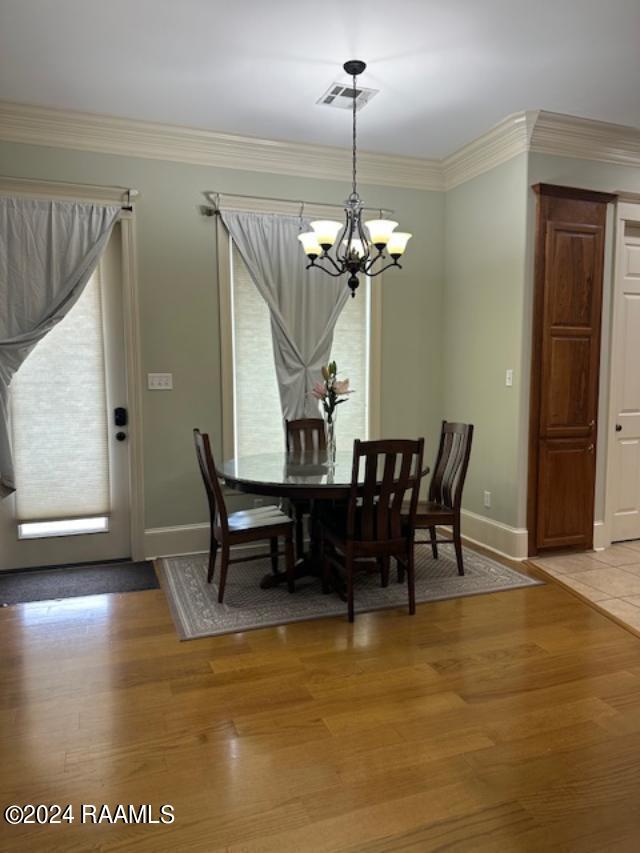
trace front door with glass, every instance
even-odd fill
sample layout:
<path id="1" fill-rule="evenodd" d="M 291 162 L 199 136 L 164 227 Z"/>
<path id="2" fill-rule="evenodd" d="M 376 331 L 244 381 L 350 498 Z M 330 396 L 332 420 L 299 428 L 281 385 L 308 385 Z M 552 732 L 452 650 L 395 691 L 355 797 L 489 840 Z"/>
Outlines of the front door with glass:
<path id="1" fill-rule="evenodd" d="M 11 383 L 11 421 L 17 492 L 0 503 L 0 570 L 31 566 L 45 566 L 120 559 L 130 556 L 129 469 L 125 349 L 123 314 L 121 233 L 117 225 L 101 260 L 81 296 L 64 319 L 35 347 Z"/>

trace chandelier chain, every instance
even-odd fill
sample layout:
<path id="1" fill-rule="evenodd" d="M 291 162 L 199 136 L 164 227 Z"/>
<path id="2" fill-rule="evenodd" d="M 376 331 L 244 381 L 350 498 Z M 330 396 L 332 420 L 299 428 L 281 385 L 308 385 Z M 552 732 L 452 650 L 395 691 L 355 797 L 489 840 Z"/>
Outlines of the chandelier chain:
<path id="1" fill-rule="evenodd" d="M 352 117 L 352 132 L 353 136 L 352 153 L 352 182 L 353 186 L 352 189 L 355 197 L 357 191 L 356 189 L 357 185 L 356 180 L 356 159 L 357 155 L 356 142 L 356 77 L 354 73 L 353 78 L 352 94 L 353 92 Z"/>

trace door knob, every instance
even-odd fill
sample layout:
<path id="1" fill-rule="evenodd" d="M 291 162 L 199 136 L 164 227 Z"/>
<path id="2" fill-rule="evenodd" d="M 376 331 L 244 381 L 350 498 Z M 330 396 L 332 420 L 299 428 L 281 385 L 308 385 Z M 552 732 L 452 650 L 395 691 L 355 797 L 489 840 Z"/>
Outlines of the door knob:
<path id="1" fill-rule="evenodd" d="M 588 446 L 587 450 L 589 453 L 593 453 L 594 449 L 594 445 L 593 443 Z"/>
<path id="2" fill-rule="evenodd" d="M 116 433 L 115 437 L 117 441 L 121 442 L 125 440 L 126 440 L 127 435 L 124 431 L 120 431 Z"/>
<path id="3" fill-rule="evenodd" d="M 622 425 L 620 424 L 616 424 L 615 427 L 616 432 L 618 432 L 622 431 Z"/>

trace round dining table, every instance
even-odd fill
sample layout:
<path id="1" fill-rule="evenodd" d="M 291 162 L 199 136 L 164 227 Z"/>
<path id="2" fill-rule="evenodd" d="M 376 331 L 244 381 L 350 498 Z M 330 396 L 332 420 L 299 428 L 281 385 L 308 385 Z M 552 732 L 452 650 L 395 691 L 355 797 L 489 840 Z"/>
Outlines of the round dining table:
<path id="1" fill-rule="evenodd" d="M 218 472 L 230 488 L 244 493 L 290 499 L 311 500 L 310 551 L 296 562 L 296 573 L 298 577 L 320 574 L 320 553 L 315 535 L 316 526 L 314 521 L 320 501 L 347 501 L 351 487 L 353 460 L 353 451 L 336 451 L 334 463 L 330 463 L 326 451 L 292 452 L 282 451 L 239 456 L 225 461 Z M 264 576 L 261 583 L 262 588 L 268 588 L 286 580 L 286 574 L 278 572 Z M 364 465 L 358 475 L 364 484 Z M 383 470 L 381 465 L 380 472 L 381 480 Z M 429 473 L 427 468 L 421 474 Z"/>

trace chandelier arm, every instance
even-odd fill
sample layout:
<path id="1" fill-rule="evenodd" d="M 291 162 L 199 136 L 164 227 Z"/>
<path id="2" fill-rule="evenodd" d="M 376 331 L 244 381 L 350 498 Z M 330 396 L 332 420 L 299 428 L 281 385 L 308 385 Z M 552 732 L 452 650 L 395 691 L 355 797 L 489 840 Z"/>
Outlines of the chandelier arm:
<path id="1" fill-rule="evenodd" d="M 325 255 L 321 256 L 320 260 L 329 261 L 333 268 L 338 271 L 338 274 L 344 274 L 344 266 L 336 262 L 332 256 L 327 253 Z M 320 267 L 323 269 L 325 267 Z"/>
<path id="2" fill-rule="evenodd" d="M 357 225 L 359 238 L 361 242 L 363 250 L 362 260 L 366 263 L 371 256 L 371 243 L 364 229 L 361 216 L 361 211 L 359 211 L 357 219 Z"/>
<path id="3" fill-rule="evenodd" d="M 374 256 L 369 258 L 364 265 L 368 274 L 369 270 L 378 262 L 383 261 L 387 256 L 383 254 L 383 250 L 377 250 L 377 254 Z"/>
<path id="4" fill-rule="evenodd" d="M 305 270 L 314 269 L 318 269 L 332 277 L 338 278 L 344 274 L 344 270 L 341 269 L 334 264 L 334 265 L 338 271 L 334 272 L 327 268 L 316 262 L 311 262 L 306 266 Z"/>
<path id="5" fill-rule="evenodd" d="M 348 250 L 351 237 L 351 233 L 347 238 L 347 232 L 349 231 L 351 222 L 351 216 L 349 210 L 345 206 L 346 221 L 339 240 L 336 245 L 336 257 L 343 265 L 347 258 Z"/>
<path id="6" fill-rule="evenodd" d="M 370 277 L 375 277 L 381 274 L 387 270 L 391 268 L 397 268 L 402 269 L 401 264 L 396 261 L 392 261 L 394 262 L 389 263 L 380 269 L 372 273 L 371 268 L 365 272 Z"/>

